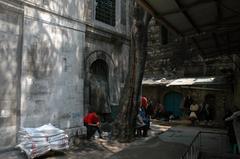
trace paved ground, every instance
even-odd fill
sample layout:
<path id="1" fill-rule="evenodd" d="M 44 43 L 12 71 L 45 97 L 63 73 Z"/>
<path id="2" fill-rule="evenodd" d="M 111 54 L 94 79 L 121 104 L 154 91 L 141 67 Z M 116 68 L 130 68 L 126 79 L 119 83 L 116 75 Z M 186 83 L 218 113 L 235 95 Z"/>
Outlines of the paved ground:
<path id="1" fill-rule="evenodd" d="M 47 155 L 43 156 L 37 159 L 45 158 L 50 159 L 75 159 L 79 158 L 84 159 L 122 159 L 156 159 L 154 158 L 175 159 L 180 158 L 190 144 L 192 140 L 199 131 L 221 132 L 223 130 L 215 129 L 209 129 L 197 127 L 177 126 L 165 126 L 161 125 L 160 126 L 158 122 L 154 122 L 151 127 L 151 129 L 149 132 L 149 137 L 145 138 L 139 138 L 133 142 L 129 144 L 118 143 L 113 141 L 98 139 L 90 142 L 88 141 L 83 141 L 77 146 L 71 148 L 73 149 L 63 152 L 52 152 Z M 22 154 L 19 150 L 15 150 L 2 153 L 0 153 L 0 159 L 25 159 L 27 158 L 23 152 Z M 210 145 L 209 148 L 212 148 L 211 145 L 216 145 L 216 143 L 219 145 L 216 141 L 219 141 L 219 137 L 213 136 L 205 136 L 205 141 Z M 221 146 L 228 143 L 222 142 L 226 140 L 221 140 Z"/>
<path id="2" fill-rule="evenodd" d="M 192 142 L 195 136 L 200 132 L 205 132 L 201 134 L 200 141 L 202 145 L 208 153 L 210 151 L 215 153 L 224 155 L 225 153 L 229 153 L 229 145 L 228 138 L 225 130 L 208 128 L 198 127 L 179 126 L 169 127 L 169 128 L 166 132 L 158 135 L 138 145 L 132 145 L 117 153 L 110 157 L 112 159 L 137 159 L 141 158 L 145 159 L 146 158 L 157 159 L 161 158 L 168 159 L 180 159 L 189 146 Z"/>
<path id="3" fill-rule="evenodd" d="M 70 150 L 62 152 L 51 152 L 46 155 L 40 157 L 37 159 L 75 159 L 79 158 L 84 159 L 98 159 L 107 158 L 116 153 L 122 150 L 130 145 L 138 145 L 142 143 L 143 142 L 148 140 L 160 133 L 167 130 L 169 128 L 166 126 L 161 126 L 153 124 L 152 129 L 149 133 L 149 137 L 145 138 L 139 138 L 134 141 L 135 142 L 124 144 L 125 143 L 120 143 L 113 141 L 105 139 L 97 139 L 92 141 L 82 140 L 80 144 L 77 146 L 72 147 Z M 18 149 L 9 151 L 1 152 L 0 153 L 0 159 L 27 159 L 27 156 L 22 152 Z"/>
<path id="4" fill-rule="evenodd" d="M 118 153 L 117 153 L 110 157 L 110 159 L 157 159 L 161 158 L 166 159 L 176 159 L 180 158 L 184 151 L 185 152 L 187 148 L 187 146 L 177 143 L 171 143 L 162 141 L 159 137 L 154 137 L 145 142 L 140 145 L 137 145 L 131 146 Z"/>

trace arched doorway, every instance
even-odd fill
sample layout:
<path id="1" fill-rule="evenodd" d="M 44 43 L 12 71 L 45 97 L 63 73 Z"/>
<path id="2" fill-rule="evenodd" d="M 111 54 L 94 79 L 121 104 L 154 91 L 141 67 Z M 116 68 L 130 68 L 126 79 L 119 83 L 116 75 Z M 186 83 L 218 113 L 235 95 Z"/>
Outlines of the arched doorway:
<path id="1" fill-rule="evenodd" d="M 89 99 L 90 105 L 89 110 L 94 111 L 95 111 L 100 114 L 103 118 L 104 119 L 111 111 L 109 103 L 109 79 L 108 81 L 109 69 L 107 64 L 104 60 L 100 59 L 98 59 L 92 63 L 90 67 L 90 75 L 89 79 L 90 83 L 89 92 Z"/>
<path id="2" fill-rule="evenodd" d="M 182 97 L 183 98 L 181 94 L 176 92 L 171 92 L 167 93 L 164 97 L 164 106 L 166 111 L 172 114 L 177 117 L 180 117 L 182 113 L 180 107 L 182 101 Z"/>

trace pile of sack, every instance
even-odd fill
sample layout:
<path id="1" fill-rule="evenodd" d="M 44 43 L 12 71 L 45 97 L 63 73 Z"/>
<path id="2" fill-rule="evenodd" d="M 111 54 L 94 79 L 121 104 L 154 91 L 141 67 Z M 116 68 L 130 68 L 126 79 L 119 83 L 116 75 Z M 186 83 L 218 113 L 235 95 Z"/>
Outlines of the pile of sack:
<path id="1" fill-rule="evenodd" d="M 42 155 L 46 153 L 51 150 L 60 150 L 67 149 L 69 148 L 68 141 L 68 137 L 64 132 L 64 131 L 57 128 L 50 124 L 46 125 L 44 125 L 40 127 L 36 128 L 21 128 L 19 132 L 19 144 L 15 147 L 18 147 L 26 153 L 29 158 L 34 158 Z"/>

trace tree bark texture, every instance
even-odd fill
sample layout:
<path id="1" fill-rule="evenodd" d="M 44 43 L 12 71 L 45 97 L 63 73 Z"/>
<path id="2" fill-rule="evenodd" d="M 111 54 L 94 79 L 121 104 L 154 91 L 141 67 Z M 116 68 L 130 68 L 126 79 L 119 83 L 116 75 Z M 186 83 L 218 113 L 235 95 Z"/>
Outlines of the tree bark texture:
<path id="1" fill-rule="evenodd" d="M 131 12 L 132 17 L 131 38 L 131 43 L 129 59 L 129 70 L 121 96 L 119 104 L 121 108 L 121 110 L 113 125 L 113 137 L 121 142 L 129 142 L 133 139 L 136 122 L 137 111 L 140 104 L 141 87 L 143 78 L 146 59 L 147 54 L 148 28 L 149 21 L 151 20 L 151 15 L 146 12 L 139 6 L 135 0 L 133 0 L 132 3 L 132 14 Z"/>

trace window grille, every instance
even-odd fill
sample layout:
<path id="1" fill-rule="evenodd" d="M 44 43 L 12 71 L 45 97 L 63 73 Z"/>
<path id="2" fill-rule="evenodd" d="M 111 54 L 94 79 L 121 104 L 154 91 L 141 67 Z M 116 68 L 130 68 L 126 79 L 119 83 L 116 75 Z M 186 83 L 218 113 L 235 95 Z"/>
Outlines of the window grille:
<path id="1" fill-rule="evenodd" d="M 96 12 L 95 19 L 110 25 L 113 26 L 115 26 L 115 0 L 96 0 L 97 3 L 96 8 Z"/>

